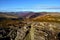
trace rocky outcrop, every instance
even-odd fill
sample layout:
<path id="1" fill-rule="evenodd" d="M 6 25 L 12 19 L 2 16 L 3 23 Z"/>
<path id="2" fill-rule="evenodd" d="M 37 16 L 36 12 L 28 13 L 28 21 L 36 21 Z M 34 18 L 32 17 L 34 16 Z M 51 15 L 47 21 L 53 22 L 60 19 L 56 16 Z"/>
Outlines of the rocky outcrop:
<path id="1" fill-rule="evenodd" d="M 49 22 L 35 22 L 32 24 L 35 29 L 35 31 L 34 36 L 35 34 L 34 40 L 60 40 L 60 39 L 56 39 L 58 38 L 57 34 L 58 35 L 59 32 L 60 34 L 60 28 L 59 23 Z"/>
<path id="2" fill-rule="evenodd" d="M 30 40 L 60 40 L 60 23 L 50 22 L 32 22 L 28 23 L 29 22 L 25 23 L 22 27 L 21 24 L 17 25 L 9 25 L 10 28 L 0 28 L 0 38 L 1 40 L 5 40 L 5 39 L 8 40 L 28 40 L 32 39 Z M 30 38 L 31 39 L 28 39 L 28 35 Z M 3 39 L 3 38 L 4 38 L 4 39 Z"/>
<path id="3" fill-rule="evenodd" d="M 59 38 L 60 38 L 58 35 L 60 35 L 59 33 L 60 33 L 60 26 L 59 26 L 60 23 L 54 23 L 54 22 L 32 22 L 32 23 L 30 23 L 29 25 L 27 24 L 26 25 L 17 31 L 17 37 L 16 37 L 16 40 L 27 40 L 25 39 L 27 37 L 28 40 L 29 40 L 28 38 L 27 35 L 30 36 L 31 40 L 34 39 L 34 40 L 60 40 Z M 31 26 L 31 28 L 29 28 L 29 25 Z M 31 29 L 33 27 L 33 29 Z M 32 34 L 30 32 L 32 32 Z M 29 33 L 30 35 L 28 35 Z M 33 32 L 34 29 L 34 32 Z M 28 32 L 28 33 L 27 33 Z M 27 33 L 27 34 L 26 33 Z M 34 35 L 34 36 L 33 35 Z M 33 36 L 33 37 L 32 36 Z M 32 38 L 31 38 L 32 37 Z"/>

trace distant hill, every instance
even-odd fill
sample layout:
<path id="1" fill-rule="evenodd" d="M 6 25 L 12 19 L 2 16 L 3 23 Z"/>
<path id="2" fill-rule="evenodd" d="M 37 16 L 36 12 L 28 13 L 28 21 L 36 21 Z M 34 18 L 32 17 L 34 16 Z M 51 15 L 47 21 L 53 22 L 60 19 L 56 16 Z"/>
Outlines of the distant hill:
<path id="1" fill-rule="evenodd" d="M 12 18 L 18 18 L 18 16 L 12 13 L 6 13 L 0 12 L 0 17 Z"/>
<path id="2" fill-rule="evenodd" d="M 32 18 L 34 20 L 41 20 L 39 21 L 44 20 L 55 20 L 52 18 L 56 18 L 54 19 L 59 18 L 60 18 L 60 13 L 56 12 L 0 12 L 0 17 L 13 18 L 20 18 L 27 19 L 31 19 Z"/>
<path id="3" fill-rule="evenodd" d="M 35 21 L 42 21 L 53 22 L 60 22 L 60 13 L 47 13 L 47 14 L 40 16 L 39 16 L 35 18 L 32 19 Z"/>
<path id="4" fill-rule="evenodd" d="M 21 17 L 26 18 L 33 18 L 43 14 L 44 13 L 40 13 L 32 12 L 0 12 L 0 17 L 2 17 L 13 18 Z"/>

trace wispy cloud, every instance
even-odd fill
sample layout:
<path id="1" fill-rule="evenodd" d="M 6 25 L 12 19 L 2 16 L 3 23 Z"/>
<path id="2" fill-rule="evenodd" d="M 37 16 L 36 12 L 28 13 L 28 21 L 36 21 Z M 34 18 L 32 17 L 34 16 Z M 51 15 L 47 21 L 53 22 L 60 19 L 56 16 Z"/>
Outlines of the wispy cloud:
<path id="1" fill-rule="evenodd" d="M 45 11 L 49 12 L 47 11 L 51 12 L 49 11 L 54 12 L 60 12 L 60 6 L 47 6 L 43 5 L 45 6 L 36 6 L 30 7 L 26 8 L 28 7 L 16 8 L 9 8 L 5 9 L 7 8 L 3 9 L 5 8 L 0 8 L 1 11 Z"/>
<path id="2" fill-rule="evenodd" d="M 51 6 L 44 9 L 60 9 L 60 6 L 52 6 L 54 7 Z"/>
<path id="3" fill-rule="evenodd" d="M 54 6 L 55 7 L 49 6 L 51 7 L 37 7 L 25 8 L 13 8 L 16 9 L 23 9 L 21 10 L 26 9 L 38 9 L 36 10 L 41 9 L 60 9 L 60 7 L 56 6 L 58 7 Z"/>
<path id="4" fill-rule="evenodd" d="M 36 5 L 32 8 L 35 9 L 60 9 L 60 6 L 56 6 L 46 5 L 41 4 L 43 5 Z"/>
<path id="5" fill-rule="evenodd" d="M 25 9 L 32 10 L 30 9 L 35 10 L 47 9 L 52 9 L 57 10 L 55 9 L 60 9 L 60 6 L 54 6 L 42 5 L 36 5 L 34 6 L 29 7 L 25 7 L 13 8 L 6 8 L 8 9 L 4 8 L 0 8 L 1 9 L 8 10 L 6 9 L 10 10 L 14 9 L 15 10 L 27 10 Z"/>

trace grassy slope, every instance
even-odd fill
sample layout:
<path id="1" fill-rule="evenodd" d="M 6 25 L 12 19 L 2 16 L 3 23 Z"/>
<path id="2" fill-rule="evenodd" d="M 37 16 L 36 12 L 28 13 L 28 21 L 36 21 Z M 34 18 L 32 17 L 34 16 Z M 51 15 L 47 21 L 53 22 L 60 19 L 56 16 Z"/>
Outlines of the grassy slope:
<path id="1" fill-rule="evenodd" d="M 52 15 L 43 15 L 45 16 L 40 16 L 33 19 L 33 21 L 37 21 L 46 22 L 60 22 L 60 16 L 56 15 L 58 16 Z"/>

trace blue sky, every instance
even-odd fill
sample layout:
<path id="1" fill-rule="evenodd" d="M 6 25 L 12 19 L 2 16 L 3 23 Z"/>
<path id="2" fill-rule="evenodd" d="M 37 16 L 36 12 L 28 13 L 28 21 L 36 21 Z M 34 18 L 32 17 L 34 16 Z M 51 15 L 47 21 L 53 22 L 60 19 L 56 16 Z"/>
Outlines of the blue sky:
<path id="1" fill-rule="evenodd" d="M 44 11 L 49 12 L 60 12 L 60 0 L 0 0 L 0 11 L 5 12 L 10 12 L 15 11 L 13 12 L 22 11 L 29 11 L 40 12 L 44 12 L 42 11 L 46 12 Z"/>

